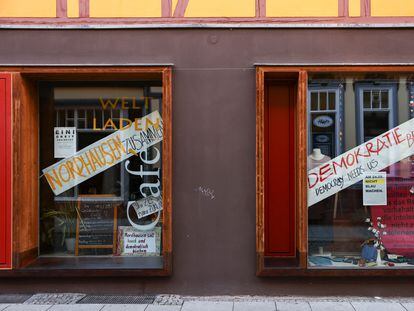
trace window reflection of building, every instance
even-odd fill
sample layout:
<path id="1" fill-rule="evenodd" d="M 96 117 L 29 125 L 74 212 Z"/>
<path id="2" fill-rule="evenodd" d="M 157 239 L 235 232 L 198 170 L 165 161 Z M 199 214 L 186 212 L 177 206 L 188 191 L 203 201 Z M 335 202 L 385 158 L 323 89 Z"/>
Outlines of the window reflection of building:
<path id="1" fill-rule="evenodd" d="M 342 140 L 343 134 L 343 85 L 339 83 L 316 83 L 316 82 L 309 85 L 308 94 L 308 107 L 309 115 L 308 120 L 310 136 L 308 142 L 308 154 L 315 148 L 320 149 L 323 154 L 331 158 L 335 157 L 343 152 Z"/>
<path id="2" fill-rule="evenodd" d="M 318 74 L 309 80 L 308 95 L 308 149 L 315 148 L 314 137 L 318 130 L 312 122 L 321 114 L 329 116 L 334 120 L 333 115 L 328 115 L 334 111 L 326 111 L 330 106 L 328 86 L 338 80 L 344 81 L 343 96 L 343 129 L 344 135 L 335 139 L 342 139 L 343 148 L 340 153 L 346 152 L 363 143 L 390 130 L 414 116 L 414 85 L 411 81 L 410 76 L 402 74 L 397 76 L 392 74 L 372 73 L 368 74 L 358 73 L 347 75 L 331 73 L 327 74 Z M 363 197 L 362 182 L 358 182 L 328 198 L 310 207 L 308 213 L 309 265 L 315 266 L 359 268 L 361 256 L 361 245 L 371 237 L 366 225 L 364 219 L 374 217 L 373 209 L 393 211 L 401 218 L 402 225 L 410 224 L 410 219 L 402 212 L 398 210 L 400 204 L 405 204 L 411 200 L 412 194 L 408 191 L 413 168 L 410 156 L 382 170 L 387 172 L 387 192 L 391 199 L 386 206 L 363 206 Z M 408 256 L 409 250 L 405 250 L 403 259 L 414 262 L 414 258 Z M 329 153 L 329 148 L 320 148 L 325 153 Z M 319 260 L 322 256 L 325 260 L 323 264 Z M 363 263 L 361 267 L 372 267 Z M 411 240 L 406 243 L 414 245 Z M 326 127 L 326 131 L 334 129 Z M 328 95 L 319 95 L 326 92 Z M 397 194 L 399 199 L 394 199 Z M 382 266 L 376 268 L 387 268 Z"/>
<path id="3" fill-rule="evenodd" d="M 398 116 L 396 112 L 397 104 L 397 84 L 382 83 L 357 83 L 356 88 L 357 122 L 357 138 L 358 144 L 365 142 L 385 132 L 394 127 L 397 123 Z"/>

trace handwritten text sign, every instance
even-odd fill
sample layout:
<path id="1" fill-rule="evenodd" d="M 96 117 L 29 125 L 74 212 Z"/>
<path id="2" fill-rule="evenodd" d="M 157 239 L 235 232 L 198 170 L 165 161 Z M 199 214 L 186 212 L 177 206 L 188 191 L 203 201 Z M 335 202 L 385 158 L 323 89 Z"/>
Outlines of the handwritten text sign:
<path id="1" fill-rule="evenodd" d="M 162 210 L 162 196 L 154 197 L 156 196 L 148 196 L 133 203 L 133 206 L 137 214 L 138 219 L 140 219 L 147 216 Z"/>
<path id="2" fill-rule="evenodd" d="M 118 255 L 127 255 L 150 256 L 156 256 L 160 254 L 161 228 L 159 227 L 154 228 L 154 230 L 150 231 L 140 231 L 128 226 L 120 226 L 118 229 Z"/>
<path id="3" fill-rule="evenodd" d="M 366 142 L 319 166 L 308 171 L 308 207 L 362 180 L 365 172 L 377 172 L 413 154 L 414 152 L 414 119 L 412 119 Z"/>
<path id="4" fill-rule="evenodd" d="M 98 174 L 149 147 L 160 142 L 163 138 L 163 126 L 161 117 L 158 111 L 155 111 L 142 118 L 135 121 L 133 125 L 121 130 L 119 130 L 92 144 L 79 151 L 75 154 L 54 164 L 43 170 L 45 176 L 55 195 L 58 195 Z"/>

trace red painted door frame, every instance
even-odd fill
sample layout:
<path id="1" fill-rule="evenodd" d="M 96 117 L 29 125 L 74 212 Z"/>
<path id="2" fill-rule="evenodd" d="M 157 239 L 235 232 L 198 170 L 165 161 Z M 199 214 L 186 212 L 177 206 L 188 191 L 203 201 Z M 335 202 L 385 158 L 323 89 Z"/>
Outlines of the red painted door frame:
<path id="1" fill-rule="evenodd" d="M 294 123 L 297 81 L 291 80 L 276 80 L 266 82 L 265 101 L 265 220 L 265 256 L 280 257 L 296 257 L 295 184 L 295 166 Z"/>
<path id="2" fill-rule="evenodd" d="M 11 169 L 12 165 L 11 160 L 11 74 L 5 73 L 0 73 L 0 242 L 0 269 L 11 269 L 12 235 L 11 229 L 12 227 L 11 221 L 12 223 L 11 187 Z"/>

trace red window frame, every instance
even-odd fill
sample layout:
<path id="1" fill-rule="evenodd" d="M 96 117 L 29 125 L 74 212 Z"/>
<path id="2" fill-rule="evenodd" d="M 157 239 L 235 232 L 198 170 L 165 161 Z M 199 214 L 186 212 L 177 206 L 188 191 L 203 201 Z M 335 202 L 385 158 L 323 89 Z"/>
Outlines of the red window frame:
<path id="1" fill-rule="evenodd" d="M 0 269 L 10 269 L 12 264 L 11 260 L 12 244 L 12 240 L 11 223 L 12 219 L 11 190 L 11 134 L 11 74 L 5 73 L 0 73 L 0 242 Z"/>

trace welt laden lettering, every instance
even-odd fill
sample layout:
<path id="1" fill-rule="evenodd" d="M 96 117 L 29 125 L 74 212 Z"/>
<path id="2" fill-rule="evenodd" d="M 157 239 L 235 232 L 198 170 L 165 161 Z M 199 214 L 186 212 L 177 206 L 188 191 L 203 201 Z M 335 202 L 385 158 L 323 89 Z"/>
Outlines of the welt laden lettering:
<path id="1" fill-rule="evenodd" d="M 115 136 L 102 141 L 99 145 L 89 149 L 81 154 L 66 159 L 60 163 L 58 167 L 54 168 L 50 171 L 45 173 L 45 176 L 52 189 L 56 190 L 57 185 L 60 189 L 66 184 L 71 182 L 79 178 L 87 179 L 96 173 L 104 170 L 121 161 L 127 155 L 145 152 L 145 148 L 153 141 L 157 139 L 162 139 L 163 131 L 162 120 L 158 119 L 154 122 L 149 119 L 145 119 L 145 123 L 144 128 L 135 135 L 122 141 L 120 132 Z M 141 169 L 141 173 L 144 174 Z"/>
<path id="2" fill-rule="evenodd" d="M 323 165 L 319 166 L 317 172 L 312 172 L 308 174 L 308 189 L 314 189 L 317 195 L 321 194 L 333 187 L 338 187 L 342 188 L 344 184 L 344 176 L 338 173 L 344 170 L 349 170 L 346 176 L 350 181 L 359 177 L 365 172 L 365 168 L 361 165 L 366 164 L 368 170 L 373 170 L 378 165 L 378 161 L 374 157 L 379 156 L 387 150 L 393 147 L 395 147 L 404 143 L 409 147 L 414 146 L 414 130 L 404 136 L 398 127 L 380 136 L 379 136 L 373 141 L 368 142 L 351 151 L 346 153 L 341 156 L 334 159 Z M 322 184 L 330 178 L 330 182 L 322 185 Z M 337 175 L 339 177 L 332 178 Z"/>
<path id="3" fill-rule="evenodd" d="M 130 109 L 137 110 L 142 110 L 142 106 L 137 103 L 137 97 L 121 97 L 113 100 L 100 98 L 99 99 L 100 104 L 103 110 L 111 109 L 112 110 L 126 110 Z M 97 127 L 97 121 L 95 117 L 93 119 L 93 130 L 102 130 L 113 129 L 115 130 L 128 128 L 134 126 L 136 131 L 141 130 L 141 119 L 137 118 L 132 120 L 127 118 L 118 118 L 118 123 L 114 122 L 111 117 L 102 123 L 104 123 L 102 128 Z M 149 105 L 149 97 L 143 97 L 144 102 L 145 110 L 148 111 Z"/>

